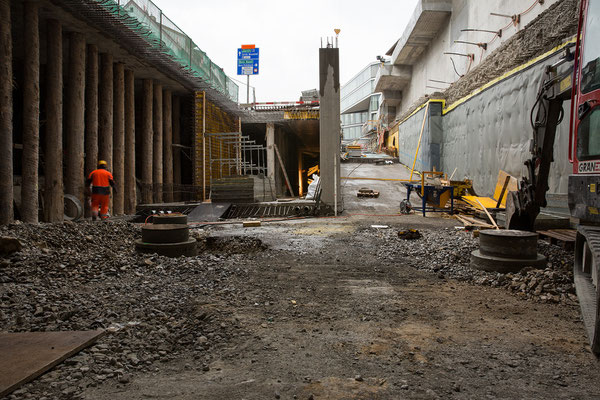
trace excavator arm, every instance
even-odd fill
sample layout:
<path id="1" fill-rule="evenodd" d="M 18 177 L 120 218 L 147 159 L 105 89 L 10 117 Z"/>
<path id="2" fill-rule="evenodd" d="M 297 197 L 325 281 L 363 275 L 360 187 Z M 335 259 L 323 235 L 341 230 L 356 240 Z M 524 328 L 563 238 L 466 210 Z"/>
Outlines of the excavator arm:
<path id="1" fill-rule="evenodd" d="M 574 57 L 571 51 L 571 47 L 567 47 L 560 60 L 553 64 L 546 67 L 534 106 L 531 111 L 530 117 L 533 134 L 530 144 L 531 157 L 525 161 L 526 173 L 519 183 L 519 190 L 510 192 L 507 197 L 506 208 L 506 228 L 533 231 L 535 221 L 542 207 L 546 206 L 546 194 L 548 190 L 548 179 L 553 156 L 557 126 L 562 122 L 564 115 L 563 102 L 570 99 L 572 83 Z"/>

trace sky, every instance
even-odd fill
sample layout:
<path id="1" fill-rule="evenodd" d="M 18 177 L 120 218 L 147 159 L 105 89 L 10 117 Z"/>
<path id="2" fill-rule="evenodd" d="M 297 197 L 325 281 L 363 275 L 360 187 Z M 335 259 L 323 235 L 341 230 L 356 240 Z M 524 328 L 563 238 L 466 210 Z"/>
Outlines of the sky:
<path id="1" fill-rule="evenodd" d="M 224 69 L 229 77 L 238 80 L 240 102 L 246 102 L 246 76 L 237 76 L 237 49 L 243 44 L 255 44 L 260 50 L 259 75 L 250 76 L 250 86 L 255 88 L 256 102 L 279 101 L 298 101 L 302 90 L 318 88 L 318 51 L 322 37 L 325 45 L 326 37 L 335 37 L 334 28 L 342 29 L 339 35 L 340 61 L 340 80 L 343 85 L 379 55 L 383 55 L 401 37 L 418 0 L 304 0 L 300 1 L 276 0 L 153 0 L 158 7 L 205 52 L 212 61 Z"/>

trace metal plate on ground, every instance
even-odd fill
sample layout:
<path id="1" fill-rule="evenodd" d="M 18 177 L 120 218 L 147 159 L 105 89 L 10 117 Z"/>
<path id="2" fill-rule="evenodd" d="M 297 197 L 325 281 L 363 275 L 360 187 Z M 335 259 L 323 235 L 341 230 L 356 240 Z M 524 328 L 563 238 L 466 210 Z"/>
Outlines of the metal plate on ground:
<path id="1" fill-rule="evenodd" d="M 94 331 L 77 331 L 43 332 L 0 333 L 0 391 L 0 397 L 7 395 L 22 385 L 34 379 L 69 357 L 94 343 L 98 338 L 104 334 L 104 329 Z"/>
<path id="2" fill-rule="evenodd" d="M 193 210 L 188 214 L 188 222 L 214 222 L 220 220 L 226 213 L 229 209 L 232 203 L 202 203 Z"/>

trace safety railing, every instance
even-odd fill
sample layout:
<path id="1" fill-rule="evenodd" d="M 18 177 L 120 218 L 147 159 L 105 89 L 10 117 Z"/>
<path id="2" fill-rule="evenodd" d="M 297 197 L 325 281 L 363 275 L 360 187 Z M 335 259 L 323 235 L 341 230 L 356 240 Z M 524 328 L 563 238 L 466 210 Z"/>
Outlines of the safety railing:
<path id="1" fill-rule="evenodd" d="M 149 44 L 168 54 L 174 60 L 183 66 L 189 69 L 198 77 L 208 83 L 211 87 L 227 96 L 237 104 L 239 87 L 232 79 L 227 76 L 221 67 L 211 61 L 209 57 L 171 20 L 150 0 L 91 0 L 99 4 L 125 21 L 128 26 L 146 39 Z"/>

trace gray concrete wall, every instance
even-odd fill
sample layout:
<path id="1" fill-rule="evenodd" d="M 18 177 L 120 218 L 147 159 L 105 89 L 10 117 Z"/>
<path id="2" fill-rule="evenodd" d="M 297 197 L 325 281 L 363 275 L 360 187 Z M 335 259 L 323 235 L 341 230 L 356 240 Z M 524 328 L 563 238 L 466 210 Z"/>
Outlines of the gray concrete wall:
<path id="1" fill-rule="evenodd" d="M 442 166 L 444 171 L 450 173 L 457 167 L 456 178 L 468 177 L 473 180 L 478 194 L 489 195 L 493 192 L 499 169 L 518 177 L 526 173 L 523 163 L 529 156 L 529 140 L 532 136 L 532 129 L 530 125 L 530 110 L 535 101 L 544 66 L 558 59 L 558 55 L 546 60 L 497 84 L 467 101 L 443 116 Z M 567 153 L 568 145 L 568 116 L 570 103 L 566 102 L 563 106 L 566 114 L 562 124 L 558 127 L 554 155 L 555 160 L 552 166 L 549 181 L 550 193 L 567 193 L 567 178 L 572 169 Z"/>
<path id="2" fill-rule="evenodd" d="M 456 167 L 455 179 L 469 178 L 473 180 L 475 189 L 479 195 L 492 195 L 499 170 L 503 170 L 517 177 L 523 176 L 526 172 L 523 163 L 529 156 L 529 141 L 532 136 L 532 129 L 530 125 L 530 111 L 535 101 L 545 65 L 551 64 L 559 58 L 559 53 L 504 80 L 476 95 L 444 115 L 439 116 L 439 109 L 431 108 L 430 116 L 426 124 L 416 165 L 416 170 L 426 170 L 435 165 L 438 148 L 441 170 L 451 175 Z M 565 102 L 563 106 L 566 115 L 557 132 L 553 163 L 551 169 L 549 181 L 549 193 L 566 193 L 568 175 L 573 171 L 567 155 L 568 143 L 568 117 L 570 102 Z M 425 108 L 423 108 L 399 126 L 399 161 L 410 167 L 413 161 Z"/>
<path id="3" fill-rule="evenodd" d="M 440 170 L 442 165 L 441 156 L 441 146 L 443 138 L 442 113 L 442 103 L 431 102 L 428 107 L 424 107 L 399 126 L 399 161 L 411 168 L 415 158 L 415 154 L 421 133 L 421 127 L 423 126 L 423 132 L 415 165 L 415 170 L 423 171 Z M 423 125 L 423 119 L 427 111 L 427 116 Z"/>
<path id="4" fill-rule="evenodd" d="M 398 145 L 399 161 L 407 166 L 412 167 L 415 154 L 420 134 L 421 127 L 425 113 L 425 108 L 423 108 L 413 115 L 399 126 L 398 139 Z M 415 164 L 415 170 L 423 170 L 427 169 L 424 162 L 424 156 L 428 157 L 426 150 L 422 149 L 421 148 Z M 428 129 L 428 123 L 426 119 L 425 125 L 425 129 Z"/>

